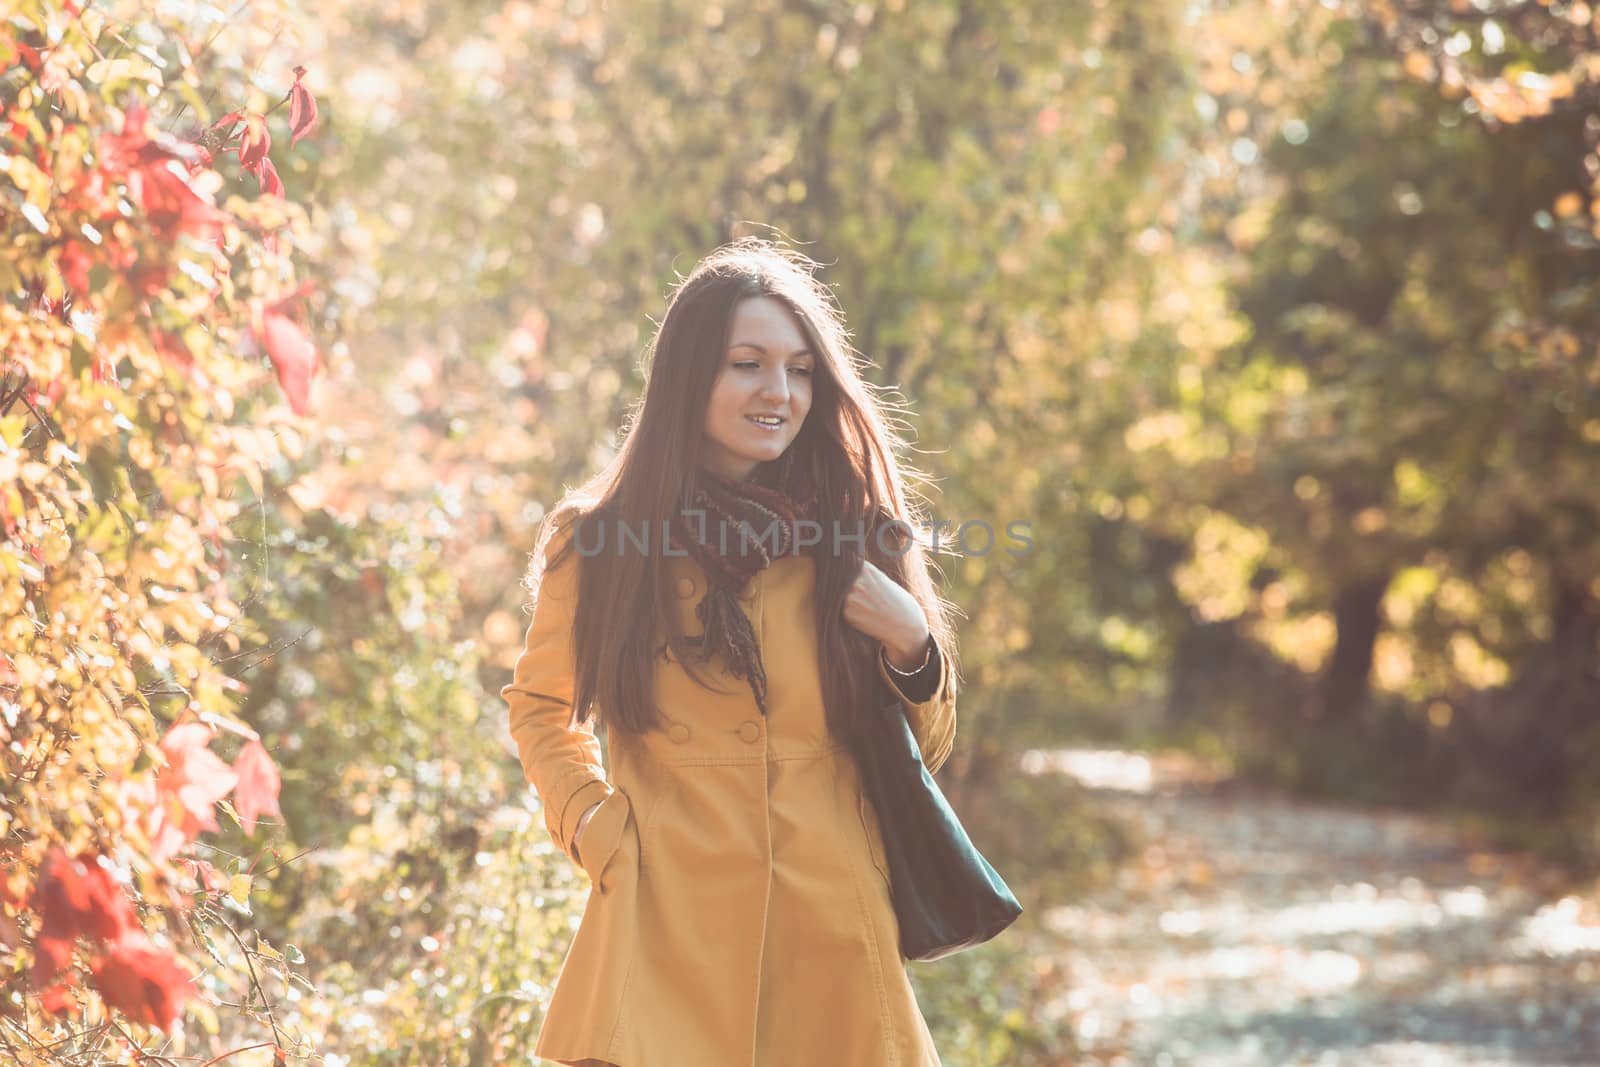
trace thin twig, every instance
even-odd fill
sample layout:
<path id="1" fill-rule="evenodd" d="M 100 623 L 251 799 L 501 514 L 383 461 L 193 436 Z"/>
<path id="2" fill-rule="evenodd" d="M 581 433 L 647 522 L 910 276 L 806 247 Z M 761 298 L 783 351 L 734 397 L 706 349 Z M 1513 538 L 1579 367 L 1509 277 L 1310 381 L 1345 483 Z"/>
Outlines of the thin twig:
<path id="1" fill-rule="evenodd" d="M 264 877 L 273 873 L 292 862 L 323 847 L 325 842 L 319 841 L 269 868 L 263 870 L 253 875 L 255 877 Z"/>
<path id="2" fill-rule="evenodd" d="M 147 1050 L 113 1018 L 108 1017 L 108 1025 L 117 1031 L 132 1048 L 136 1049 L 141 1062 L 148 1060 L 152 1060 L 171 1065 L 176 1066 L 178 1062 L 169 1057 Z"/>
<path id="3" fill-rule="evenodd" d="M 54 439 L 60 439 L 43 415 L 40 413 L 31 400 L 24 396 L 22 399 L 24 404 L 35 417 L 39 423 L 50 435 Z"/>
<path id="4" fill-rule="evenodd" d="M 230 25 L 237 16 L 241 14 L 249 7 L 252 0 L 244 0 L 237 10 L 230 14 L 207 40 L 201 45 L 199 50 L 190 55 L 191 67 L 198 67 L 200 60 L 214 42 Z M 177 122 L 188 108 L 189 103 L 186 98 L 173 116 L 168 129 L 169 134 L 174 130 Z M 208 109 L 218 90 L 213 86 L 207 93 L 205 103 Z"/>
<path id="5" fill-rule="evenodd" d="M 304 631 L 280 647 L 269 651 L 258 660 L 240 668 L 237 675 L 242 675 L 258 668 L 282 652 L 299 643 L 315 628 L 309 627 Z"/>
<path id="6" fill-rule="evenodd" d="M 29 377 L 24 373 L 21 383 L 13 391 L 6 393 L 0 401 L 0 416 L 4 416 L 17 399 L 21 398 L 30 383 Z"/>
<path id="7" fill-rule="evenodd" d="M 286 1051 L 276 1042 L 262 1042 L 252 1045 L 244 1046 L 226 1052 L 206 1062 L 200 1067 L 209 1067 L 237 1054 L 242 1052 L 260 1048 L 272 1047 L 279 1051 Z"/>
<path id="8" fill-rule="evenodd" d="M 246 965 L 249 970 L 252 986 L 261 995 L 263 1009 L 272 1028 L 274 1037 L 273 1046 L 283 1052 L 282 1037 L 269 998 L 256 972 L 250 950 L 244 943 L 238 932 L 220 913 L 215 921 L 231 935 L 244 955 Z"/>

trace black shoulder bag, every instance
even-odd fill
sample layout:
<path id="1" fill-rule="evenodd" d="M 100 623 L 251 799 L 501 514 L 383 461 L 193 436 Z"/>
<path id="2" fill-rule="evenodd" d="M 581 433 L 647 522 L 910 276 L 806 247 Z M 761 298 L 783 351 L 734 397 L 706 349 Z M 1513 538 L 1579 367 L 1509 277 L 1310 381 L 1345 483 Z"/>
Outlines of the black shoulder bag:
<path id="1" fill-rule="evenodd" d="M 866 794 L 876 810 L 886 851 L 892 900 L 899 924 L 901 953 L 908 960 L 931 961 L 990 940 L 1021 915 L 1021 905 L 988 861 L 979 853 L 925 765 L 898 696 L 892 696 L 864 715 L 851 745 Z"/>

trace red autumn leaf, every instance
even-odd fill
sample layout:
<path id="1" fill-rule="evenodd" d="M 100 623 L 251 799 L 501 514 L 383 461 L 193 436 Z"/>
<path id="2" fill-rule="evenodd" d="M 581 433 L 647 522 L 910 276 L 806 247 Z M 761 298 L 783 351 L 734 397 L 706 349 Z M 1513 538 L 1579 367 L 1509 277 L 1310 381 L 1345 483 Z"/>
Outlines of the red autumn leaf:
<path id="1" fill-rule="evenodd" d="M 109 872 L 87 853 L 74 858 L 56 846 L 46 856 L 29 904 L 41 916 L 32 979 L 38 986 L 49 982 L 70 960 L 72 943 L 79 935 L 103 942 L 113 942 L 141 929 L 131 901 Z"/>
<path id="2" fill-rule="evenodd" d="M 155 327 L 152 331 L 152 340 L 157 351 L 168 361 L 177 367 L 187 377 L 192 377 L 195 360 L 193 354 L 180 336 Z"/>
<path id="3" fill-rule="evenodd" d="M 89 292 L 89 271 L 93 264 L 92 258 L 81 242 L 69 241 L 63 245 L 57 261 L 63 279 L 76 295 L 83 296 Z"/>
<path id="4" fill-rule="evenodd" d="M 121 781 L 118 799 L 125 826 L 139 828 L 150 843 L 150 856 L 154 862 L 161 863 L 172 857 L 188 843 L 190 837 L 179 824 L 173 822 L 168 816 L 162 794 L 151 776 Z"/>
<path id="5" fill-rule="evenodd" d="M 42 916 L 40 937 L 74 937 L 81 934 L 102 941 L 115 941 L 129 931 L 141 929 L 131 901 L 109 871 L 87 853 L 74 858 L 56 846 L 45 858 L 31 903 Z"/>
<path id="6" fill-rule="evenodd" d="M 200 197 L 189 184 L 183 167 L 174 157 L 167 157 L 155 162 L 147 163 L 139 169 L 138 196 L 151 221 L 162 236 L 169 239 L 179 234 L 187 233 L 212 241 L 220 237 L 225 216 L 212 205 Z"/>
<path id="7" fill-rule="evenodd" d="M 68 978 L 46 990 L 41 996 L 40 1005 L 45 1012 L 54 1015 L 64 1014 L 77 1015 L 80 1011 L 78 1003 L 69 994 L 72 979 Z"/>
<path id="8" fill-rule="evenodd" d="M 29 386 L 26 396 L 29 403 L 40 408 L 53 408 L 64 393 L 64 383 L 59 379 L 54 379 L 42 391 L 35 386 Z"/>
<path id="9" fill-rule="evenodd" d="M 37 986 L 41 986 L 51 981 L 58 974 L 67 968 L 71 960 L 73 940 L 56 937 L 46 937 L 41 934 L 36 939 L 34 947 L 35 955 L 33 966 L 30 972 L 30 980 Z"/>
<path id="10" fill-rule="evenodd" d="M 228 884 L 228 877 L 218 870 L 210 863 L 204 860 L 186 858 L 181 861 L 188 869 L 191 876 L 199 887 L 208 892 L 226 888 Z"/>
<path id="11" fill-rule="evenodd" d="M 105 132 L 99 135 L 98 144 L 102 165 L 113 174 L 120 176 L 137 164 L 141 153 L 149 141 L 146 125 L 147 112 L 140 100 L 135 96 L 124 111 L 122 129 L 116 133 Z"/>
<path id="12" fill-rule="evenodd" d="M 318 117 L 316 100 L 303 83 L 303 78 L 307 71 L 302 65 L 294 68 L 295 82 L 290 91 L 290 106 L 291 148 L 315 127 Z"/>
<path id="13" fill-rule="evenodd" d="M 172 272 L 170 267 L 165 263 L 153 259 L 139 261 L 127 272 L 127 284 L 133 292 L 146 297 L 154 296 L 163 290 Z"/>
<path id="14" fill-rule="evenodd" d="M 184 722 L 170 727 L 160 742 L 161 750 L 170 762 L 179 763 L 195 751 L 207 748 L 214 734 L 211 727 L 197 722 Z"/>
<path id="15" fill-rule="evenodd" d="M 284 187 L 275 166 L 270 159 L 264 159 L 261 166 L 253 172 L 257 178 L 259 187 L 262 194 L 284 198 Z"/>
<path id="16" fill-rule="evenodd" d="M 245 125 L 239 136 L 238 156 L 241 166 L 248 170 L 255 170 L 267 156 L 272 142 L 265 117 L 254 113 L 247 113 L 242 117 Z"/>
<path id="17" fill-rule="evenodd" d="M 115 944 L 107 955 L 96 958 L 89 963 L 95 986 L 107 1004 L 137 1021 L 169 1032 L 180 1016 L 183 1004 L 197 992 L 193 980 L 178 963 L 173 954 L 154 945 L 143 935 L 127 937 Z"/>
<path id="18" fill-rule="evenodd" d="M 274 365 L 278 379 L 289 401 L 292 410 L 300 416 L 311 412 L 311 389 L 318 362 L 318 354 L 314 345 L 299 325 L 273 307 L 262 311 L 259 338 Z"/>
<path id="19" fill-rule="evenodd" d="M 281 784 L 280 774 L 265 747 L 256 739 L 246 743 L 232 766 L 239 780 L 232 803 L 247 833 L 254 833 L 257 817 L 265 813 L 282 818 L 278 800 Z"/>
<path id="20" fill-rule="evenodd" d="M 199 829 L 214 831 L 220 829 L 215 817 L 215 803 L 226 796 L 237 784 L 237 776 L 229 765 L 207 747 L 212 735 L 211 727 L 191 722 L 172 727 L 162 740 L 160 746 L 170 763 L 158 773 L 157 784 L 162 796 L 177 796 L 186 817 L 182 829 L 191 838 Z"/>
<path id="21" fill-rule="evenodd" d="M 225 216 L 193 190 L 188 182 L 189 166 L 200 157 L 197 146 L 160 132 L 152 138 L 146 125 L 147 110 L 136 96 L 125 110 L 123 128 L 118 134 L 101 134 L 99 145 L 103 168 L 126 181 L 133 198 L 138 200 L 163 238 L 170 239 L 184 232 L 214 239 L 220 235 Z"/>
<path id="22" fill-rule="evenodd" d="M 182 849 L 191 839 L 193 835 L 185 830 L 183 826 L 172 821 L 161 811 L 156 820 L 156 830 L 152 838 L 152 859 L 159 862 L 169 859 Z"/>

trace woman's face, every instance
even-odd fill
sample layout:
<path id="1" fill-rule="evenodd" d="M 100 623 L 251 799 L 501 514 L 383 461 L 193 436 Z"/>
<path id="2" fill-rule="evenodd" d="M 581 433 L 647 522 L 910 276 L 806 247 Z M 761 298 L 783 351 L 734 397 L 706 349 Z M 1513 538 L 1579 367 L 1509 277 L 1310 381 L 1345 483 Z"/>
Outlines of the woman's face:
<path id="1" fill-rule="evenodd" d="M 743 298 L 734 308 L 729 335 L 729 344 L 711 388 L 704 426 L 704 464 L 710 471 L 738 481 L 749 477 L 759 463 L 777 459 L 796 438 L 810 408 L 816 359 L 802 330 L 786 304 L 769 296 Z"/>

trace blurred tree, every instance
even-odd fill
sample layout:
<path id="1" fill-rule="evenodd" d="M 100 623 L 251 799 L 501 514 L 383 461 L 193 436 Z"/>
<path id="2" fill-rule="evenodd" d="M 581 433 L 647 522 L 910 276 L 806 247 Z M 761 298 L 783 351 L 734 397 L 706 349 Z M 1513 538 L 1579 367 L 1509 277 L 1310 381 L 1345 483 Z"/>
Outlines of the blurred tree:
<path id="1" fill-rule="evenodd" d="M 1238 565 L 1246 596 L 1220 597 L 1193 574 L 1188 592 L 1208 621 L 1244 620 L 1222 644 L 1259 639 L 1318 675 L 1315 686 L 1256 685 L 1252 718 L 1274 725 L 1258 745 L 1303 748 L 1314 778 L 1317 746 L 1344 730 L 1352 760 L 1322 771 L 1328 785 L 1359 772 L 1360 748 L 1390 756 L 1398 768 L 1431 752 L 1440 774 L 1410 777 L 1415 788 L 1450 789 L 1457 744 L 1489 729 L 1477 747 L 1512 768 L 1500 800 L 1544 806 L 1577 783 L 1572 753 L 1587 751 L 1592 737 L 1595 589 L 1596 447 L 1600 442 L 1596 243 L 1589 208 L 1597 124 L 1585 92 L 1555 92 L 1515 121 L 1491 111 L 1457 77 L 1433 84 L 1435 69 L 1393 19 L 1269 6 L 1257 36 L 1232 36 L 1208 77 L 1219 170 L 1234 179 L 1232 193 L 1211 194 L 1210 239 L 1239 265 L 1230 291 L 1249 330 L 1204 384 L 1201 420 L 1227 432 L 1227 451 L 1183 470 L 1162 494 L 1224 516 L 1234 525 L 1195 541 L 1197 574 L 1203 545 L 1222 547 Z M 1417 41 L 1451 40 L 1449 62 L 1467 71 L 1488 39 L 1528 62 L 1589 70 L 1573 35 L 1538 32 L 1526 43 L 1501 35 L 1451 37 L 1446 14 Z M 1547 637 L 1565 651 L 1561 700 L 1481 699 L 1520 668 L 1546 673 L 1558 658 L 1534 653 Z M 1379 743 L 1383 722 L 1360 725 L 1376 682 L 1394 715 L 1414 723 L 1403 746 Z M 1326 728 L 1304 733 L 1285 704 Z M 1506 69 L 1511 82 L 1536 91 L 1543 82 Z M 1516 692 L 1551 691 L 1550 680 L 1514 686 Z M 1158 454 L 1178 459 L 1185 443 L 1174 438 Z M 1204 655 L 1178 661 L 1207 672 Z M 1175 691 L 1194 692 L 1192 680 L 1176 677 Z"/>

